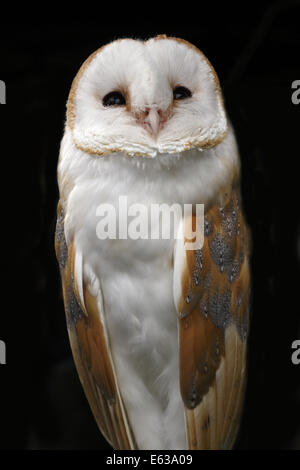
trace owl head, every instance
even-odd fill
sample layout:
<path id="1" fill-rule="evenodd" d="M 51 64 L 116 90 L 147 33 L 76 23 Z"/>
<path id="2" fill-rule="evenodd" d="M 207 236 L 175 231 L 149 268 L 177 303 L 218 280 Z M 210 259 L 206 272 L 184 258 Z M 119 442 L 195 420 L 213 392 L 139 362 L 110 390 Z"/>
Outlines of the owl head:
<path id="1" fill-rule="evenodd" d="M 102 155 L 120 152 L 130 155 L 154 157 L 160 154 L 177 154 L 189 149 L 213 147 L 223 140 L 227 131 L 227 122 L 218 78 L 210 62 L 196 47 L 184 40 L 172 37 L 158 36 L 146 41 L 127 39 L 117 40 L 104 46 L 92 54 L 81 67 L 72 84 L 67 106 L 67 126 L 71 131 L 75 145 L 83 151 L 91 154 Z"/>

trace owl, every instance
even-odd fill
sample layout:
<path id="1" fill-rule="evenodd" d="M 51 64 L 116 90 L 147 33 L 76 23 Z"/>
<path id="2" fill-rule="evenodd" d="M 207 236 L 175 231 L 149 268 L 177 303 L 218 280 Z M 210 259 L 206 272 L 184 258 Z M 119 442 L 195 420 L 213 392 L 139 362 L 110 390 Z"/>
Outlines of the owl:
<path id="1" fill-rule="evenodd" d="M 58 162 L 59 196 L 55 242 L 56 253 L 60 269 L 68 332 L 75 364 L 90 407 L 101 432 L 114 449 L 231 449 L 235 443 L 242 411 L 245 386 L 250 287 L 249 250 L 250 233 L 243 214 L 240 192 L 240 159 L 233 129 L 227 117 L 218 78 L 208 59 L 193 45 L 182 39 L 160 35 L 146 41 L 131 39 L 116 40 L 98 49 L 83 63 L 72 84 L 67 104 L 66 122 Z M 138 204 L 150 211 L 153 205 L 178 206 L 190 205 L 193 209 L 187 216 L 183 211 L 177 227 L 177 237 L 129 237 L 116 230 L 108 237 L 99 237 L 97 229 L 101 208 L 109 206 L 117 209 L 111 217 L 119 230 L 126 214 L 120 208 L 120 197 L 126 197 L 128 207 Z M 191 250 L 186 227 L 190 224 L 195 232 L 202 230 L 201 244 Z M 199 203 L 203 208 L 202 217 L 194 209 Z"/>

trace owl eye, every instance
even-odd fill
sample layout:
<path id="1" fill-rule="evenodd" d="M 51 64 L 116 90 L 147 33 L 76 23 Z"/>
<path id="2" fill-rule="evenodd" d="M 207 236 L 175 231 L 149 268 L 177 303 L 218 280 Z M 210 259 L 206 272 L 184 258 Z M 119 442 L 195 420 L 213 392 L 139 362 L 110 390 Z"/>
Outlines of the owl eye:
<path id="1" fill-rule="evenodd" d="M 125 105 L 126 103 L 125 97 L 120 92 L 116 91 L 113 91 L 104 96 L 102 103 L 103 102 L 104 107 L 114 106 L 118 106 Z"/>
<path id="2" fill-rule="evenodd" d="M 179 100 L 191 97 L 192 95 L 191 91 L 187 88 L 183 86 L 178 86 L 174 88 L 173 92 L 173 96 L 174 100 Z"/>

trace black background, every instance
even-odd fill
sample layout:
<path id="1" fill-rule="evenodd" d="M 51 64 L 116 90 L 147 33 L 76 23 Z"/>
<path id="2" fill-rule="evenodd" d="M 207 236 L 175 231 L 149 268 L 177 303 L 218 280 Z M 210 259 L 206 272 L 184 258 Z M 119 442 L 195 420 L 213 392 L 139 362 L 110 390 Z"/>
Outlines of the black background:
<path id="1" fill-rule="evenodd" d="M 252 316 L 249 350 L 248 382 L 245 407 L 237 449 L 300 449 L 300 367 L 291 363 L 291 343 L 300 336 L 299 295 L 299 158 L 300 106 L 293 105 L 291 83 L 300 78 L 300 2 L 281 1 L 237 6 L 219 5 L 167 4 L 166 20 L 162 18 L 159 6 L 153 3 L 139 4 L 130 10 L 116 5 L 106 9 L 100 4 L 92 10 L 89 3 L 90 17 L 74 13 L 74 7 L 62 21 L 60 10 L 23 12 L 17 17 L 2 15 L 0 21 L 0 79 L 7 83 L 7 104 L 0 106 L 2 268 L 0 330 L 0 339 L 7 343 L 7 364 L 0 367 L 0 449 L 110 449 L 101 436 L 93 419 L 74 368 L 68 341 L 53 241 L 57 199 L 56 168 L 60 141 L 63 133 L 65 106 L 72 81 L 82 62 L 98 47 L 118 37 L 146 38 L 162 33 L 184 38 L 199 47 L 214 65 L 222 85 L 227 110 L 235 128 L 241 153 L 243 182 L 242 189 L 245 213 L 252 232 L 253 244 L 252 267 L 253 289 Z"/>

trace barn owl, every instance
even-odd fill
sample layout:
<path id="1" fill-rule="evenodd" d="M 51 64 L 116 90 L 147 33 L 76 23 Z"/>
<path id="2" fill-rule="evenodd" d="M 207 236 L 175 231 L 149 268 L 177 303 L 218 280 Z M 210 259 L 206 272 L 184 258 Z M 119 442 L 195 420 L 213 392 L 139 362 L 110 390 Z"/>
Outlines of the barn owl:
<path id="1" fill-rule="evenodd" d="M 246 352 L 248 329 L 250 276 L 249 271 L 249 230 L 242 211 L 240 192 L 240 160 L 233 129 L 227 117 L 217 75 L 207 58 L 193 45 L 182 39 L 161 35 L 146 41 L 131 39 L 116 40 L 98 49 L 82 65 L 72 84 L 67 104 L 66 123 L 61 145 L 58 166 L 59 194 L 55 246 L 60 269 L 69 338 L 76 367 L 88 401 L 101 432 L 114 449 L 228 449 L 234 447 L 242 411 L 246 372 Z M 128 205 L 138 203 L 150 210 L 152 204 L 204 205 L 202 242 L 198 249 L 187 249 L 186 225 L 189 217 L 193 227 L 198 227 L 195 213 L 181 217 L 176 237 L 135 238 L 115 236 L 103 238 L 97 236 L 98 210 L 104 204 L 117 208 L 121 196 L 127 198 Z M 116 212 L 118 226 L 122 214 Z"/>

